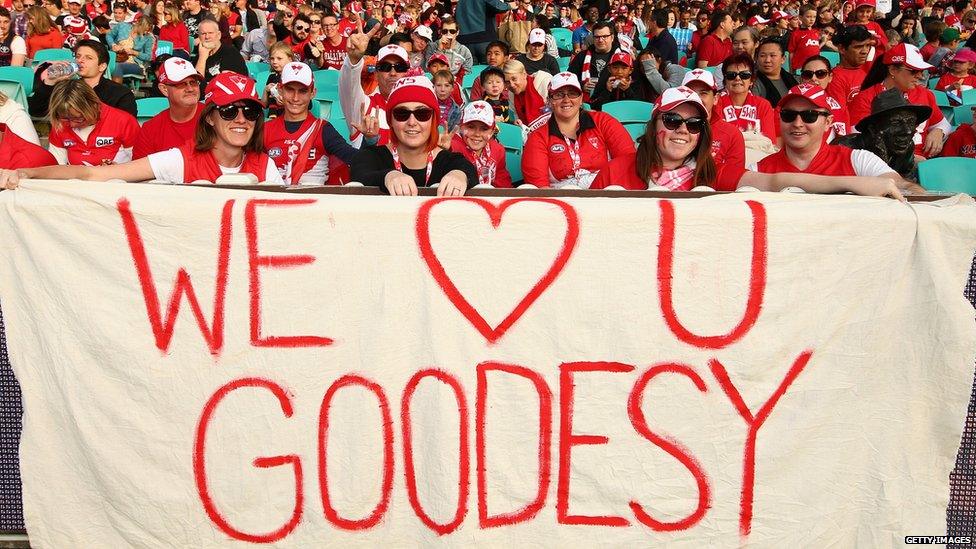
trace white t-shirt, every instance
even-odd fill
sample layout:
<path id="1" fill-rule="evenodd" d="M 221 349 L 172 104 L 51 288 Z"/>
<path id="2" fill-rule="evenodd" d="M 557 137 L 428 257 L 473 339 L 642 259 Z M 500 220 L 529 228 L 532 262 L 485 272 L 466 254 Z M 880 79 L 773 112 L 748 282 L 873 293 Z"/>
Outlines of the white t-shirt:
<path id="1" fill-rule="evenodd" d="M 38 135 L 29 115 L 19 103 L 12 99 L 8 99 L 6 103 L 0 107 L 0 124 L 4 124 L 11 131 L 24 140 L 39 145 L 40 143 Z"/>
<path id="2" fill-rule="evenodd" d="M 896 171 L 890 167 L 879 157 L 871 151 L 860 149 L 855 149 L 851 151 L 851 161 L 856 175 L 866 177 L 875 177 L 894 172 Z M 757 163 L 751 163 L 745 169 L 755 172 L 759 172 Z"/>
<path id="3" fill-rule="evenodd" d="M 25 40 L 19 36 L 15 36 L 10 45 L 12 55 L 27 55 L 27 48 Z"/>
<path id="4" fill-rule="evenodd" d="M 159 180 L 174 184 L 184 184 L 184 159 L 178 147 L 148 155 L 148 159 L 155 178 Z M 274 162 L 269 160 L 265 177 L 262 183 L 284 185 L 283 181 Z M 223 174 L 238 174 L 241 166 L 233 167 L 219 166 Z"/>

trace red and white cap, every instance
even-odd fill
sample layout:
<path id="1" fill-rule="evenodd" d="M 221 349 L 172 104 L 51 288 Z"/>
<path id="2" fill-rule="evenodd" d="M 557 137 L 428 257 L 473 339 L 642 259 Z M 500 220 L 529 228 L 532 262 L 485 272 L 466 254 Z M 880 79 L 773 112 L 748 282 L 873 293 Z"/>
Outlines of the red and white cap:
<path id="1" fill-rule="evenodd" d="M 433 34 L 431 28 L 425 25 L 420 25 L 415 29 L 414 29 L 413 33 L 429 41 L 433 41 Z"/>
<path id="2" fill-rule="evenodd" d="M 443 53 L 438 53 L 433 54 L 427 62 L 427 66 L 429 69 L 430 64 L 436 61 L 443 63 L 449 67 L 450 65 L 447 56 Z"/>
<path id="3" fill-rule="evenodd" d="M 795 98 L 799 98 L 807 100 L 815 106 L 830 111 L 831 109 L 827 99 L 827 95 L 824 89 L 817 85 L 811 84 L 800 84 L 791 88 L 786 95 L 782 97 L 778 105 L 781 107 L 789 100 Z"/>
<path id="4" fill-rule="evenodd" d="M 545 44 L 545 32 L 540 28 L 535 28 L 530 31 L 528 38 L 528 44 Z"/>
<path id="5" fill-rule="evenodd" d="M 263 106 L 256 89 L 256 82 L 249 77 L 233 72 L 222 72 L 215 76 L 208 84 L 205 90 L 204 104 L 214 103 L 218 106 L 225 106 L 240 101 L 252 101 Z"/>
<path id="6" fill-rule="evenodd" d="M 783 19 L 787 19 L 791 16 L 787 12 L 779 10 L 775 10 L 771 17 L 771 21 L 775 23 Z"/>
<path id="7" fill-rule="evenodd" d="M 881 59 L 884 65 L 903 65 L 913 70 L 924 70 L 931 69 L 933 66 L 925 62 L 917 47 L 909 44 L 901 43 L 886 51 Z"/>
<path id="8" fill-rule="evenodd" d="M 617 51 L 617 52 L 613 54 L 608 64 L 609 65 L 616 63 L 623 63 L 629 67 L 633 67 L 633 59 L 630 53 L 625 52 L 621 51 Z"/>
<path id="9" fill-rule="evenodd" d="M 976 53 L 972 49 L 966 48 L 960 48 L 956 53 L 952 59 L 953 62 L 957 61 L 964 62 L 976 62 Z"/>
<path id="10" fill-rule="evenodd" d="M 707 112 L 703 103 L 697 93 L 685 86 L 666 89 L 655 101 L 655 110 L 662 112 L 667 112 L 673 110 L 679 106 L 686 103 L 691 103 L 697 106 L 703 115 L 707 117 Z"/>
<path id="11" fill-rule="evenodd" d="M 83 5 L 85 3 L 81 0 L 68 0 L 68 4 L 74 3 L 75 4 Z"/>
<path id="12" fill-rule="evenodd" d="M 76 16 L 68 15 L 63 18 L 63 27 L 71 34 L 84 34 L 88 29 L 88 25 L 86 21 L 80 17 Z"/>
<path id="13" fill-rule="evenodd" d="M 181 83 L 188 78 L 203 79 L 197 71 L 192 63 L 184 59 L 177 57 L 171 57 L 166 59 L 159 69 L 157 75 L 160 83 L 172 85 Z"/>
<path id="14" fill-rule="evenodd" d="M 855 0 L 855 10 L 863 6 L 868 6 L 876 9 L 877 5 L 876 0 Z"/>
<path id="15" fill-rule="evenodd" d="M 758 15 L 749 18 L 747 22 L 748 26 L 754 26 L 768 24 L 770 21 Z"/>
<path id="16" fill-rule="evenodd" d="M 565 87 L 572 87 L 580 91 L 583 91 L 578 78 L 574 73 L 568 72 L 560 72 L 553 76 L 550 82 L 548 90 L 550 94 L 555 91 Z"/>
<path id="17" fill-rule="evenodd" d="M 485 101 L 480 100 L 471 102 L 464 108 L 461 119 L 461 125 L 471 122 L 481 122 L 490 127 L 495 127 L 495 118 L 493 109 L 491 105 Z"/>
<path id="18" fill-rule="evenodd" d="M 347 3 L 346 7 L 349 11 L 357 14 L 362 12 L 363 8 L 360 2 L 356 1 L 352 1 Z"/>
<path id="19" fill-rule="evenodd" d="M 717 90 L 716 82 L 713 73 L 710 71 L 702 69 L 695 69 L 686 73 L 683 79 L 681 86 L 687 87 L 691 82 L 699 82 L 704 84 L 713 90 Z"/>
<path id="20" fill-rule="evenodd" d="M 314 86 L 314 78 L 311 69 L 307 64 L 300 62 L 291 62 L 284 65 L 281 72 L 280 79 L 280 83 L 283 85 L 290 83 L 298 83 L 310 88 Z"/>
<path id="21" fill-rule="evenodd" d="M 405 49 L 398 45 L 394 45 L 390 44 L 383 47 L 379 50 L 376 57 L 377 61 L 382 61 L 391 56 L 397 57 L 405 63 L 409 63 L 409 58 Z"/>

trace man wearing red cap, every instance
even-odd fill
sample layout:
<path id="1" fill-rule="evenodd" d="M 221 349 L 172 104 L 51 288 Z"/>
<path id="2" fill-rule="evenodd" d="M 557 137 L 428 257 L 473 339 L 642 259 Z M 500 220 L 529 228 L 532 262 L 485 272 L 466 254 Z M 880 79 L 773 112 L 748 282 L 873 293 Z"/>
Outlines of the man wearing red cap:
<path id="1" fill-rule="evenodd" d="M 341 36 L 348 37 L 362 28 L 362 22 L 359 14 L 363 11 L 360 2 L 354 0 L 346 3 L 343 9 L 344 17 L 339 23 L 338 31 Z"/>
<path id="2" fill-rule="evenodd" d="M 203 105 L 199 103 L 200 97 L 200 76 L 189 61 L 175 57 L 170 57 L 160 67 L 158 74 L 158 87 L 163 96 L 167 98 L 169 107 L 144 123 L 140 129 L 133 148 L 133 159 L 139 159 L 153 153 L 180 146 L 192 140 Z"/>
<path id="3" fill-rule="evenodd" d="M 361 87 L 362 69 L 362 61 L 370 40 L 382 26 L 376 25 L 367 33 L 363 33 L 360 25 L 357 32 L 347 37 L 348 55 L 341 68 L 339 79 L 340 104 L 350 129 L 350 138 L 354 146 L 361 149 L 364 139 L 370 143 L 385 144 L 389 139 L 389 130 L 385 112 L 387 99 L 397 81 L 406 75 L 410 69 L 408 53 L 399 45 L 387 45 L 380 49 L 377 55 L 376 72 L 377 89 L 367 96 Z"/>
<path id="4" fill-rule="evenodd" d="M 340 184 L 348 182 L 348 165 L 358 151 L 344 140 L 330 123 L 314 117 L 309 110 L 309 106 L 315 95 L 314 79 L 310 67 L 302 62 L 290 62 L 282 68 L 280 88 L 282 97 L 283 114 L 266 124 L 264 132 L 264 149 L 275 164 L 287 185 L 307 185 Z"/>

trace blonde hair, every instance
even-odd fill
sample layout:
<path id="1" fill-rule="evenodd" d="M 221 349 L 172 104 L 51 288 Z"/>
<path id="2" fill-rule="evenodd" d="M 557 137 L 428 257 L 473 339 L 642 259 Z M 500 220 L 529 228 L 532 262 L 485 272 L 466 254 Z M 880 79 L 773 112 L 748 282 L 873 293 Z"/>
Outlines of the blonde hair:
<path id="1" fill-rule="evenodd" d="M 524 64 L 519 61 L 515 60 L 508 60 L 503 66 L 503 72 L 506 74 L 522 74 L 527 73 Z"/>
<path id="2" fill-rule="evenodd" d="M 269 49 L 269 56 L 279 51 L 284 53 L 289 59 L 294 60 L 294 52 L 291 46 L 283 41 L 280 41 L 273 44 Z"/>
<path id="3" fill-rule="evenodd" d="M 78 112 L 92 126 L 99 118 L 101 102 L 90 85 L 80 79 L 73 79 L 60 82 L 55 85 L 52 91 L 49 102 L 49 121 L 53 127 L 59 127 L 60 119 L 70 117 L 71 110 Z"/>
<path id="4" fill-rule="evenodd" d="M 174 5 L 167 5 L 164 9 L 164 13 L 170 14 L 171 18 L 170 24 L 178 23 L 182 21 L 181 17 L 181 13 L 179 9 Z"/>
<path id="5" fill-rule="evenodd" d="M 153 24 L 148 17 L 141 17 L 132 24 L 131 33 L 140 35 L 149 34 L 152 30 Z"/>
<path id="6" fill-rule="evenodd" d="M 49 33 L 52 29 L 53 24 L 47 11 L 43 8 L 37 5 L 36 5 L 26 9 L 30 23 L 30 34 L 43 35 Z"/>
<path id="7" fill-rule="evenodd" d="M 453 85 L 455 82 L 455 77 L 448 69 L 444 69 L 438 71 L 432 75 L 431 81 L 436 84 L 438 80 L 445 80 Z"/>

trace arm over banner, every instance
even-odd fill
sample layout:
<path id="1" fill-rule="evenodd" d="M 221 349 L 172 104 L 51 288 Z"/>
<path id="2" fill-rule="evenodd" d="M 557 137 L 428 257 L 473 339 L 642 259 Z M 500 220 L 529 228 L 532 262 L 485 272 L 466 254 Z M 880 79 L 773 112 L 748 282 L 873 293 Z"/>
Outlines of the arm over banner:
<path id="1" fill-rule="evenodd" d="M 0 286 L 11 361 L 23 389 L 25 413 L 21 456 L 25 516 L 31 541 L 39 546 L 241 546 L 241 541 L 297 547 L 371 545 L 408 539 L 417 543 L 647 546 L 659 542 L 693 545 L 820 546 L 901 545 L 906 536 L 944 534 L 949 480 L 969 400 L 976 341 L 973 307 L 960 295 L 976 249 L 976 207 L 968 197 L 921 205 L 846 196 L 735 194 L 693 200 L 512 198 L 406 199 L 365 196 L 283 196 L 243 190 L 36 181 L 0 196 Z"/>

